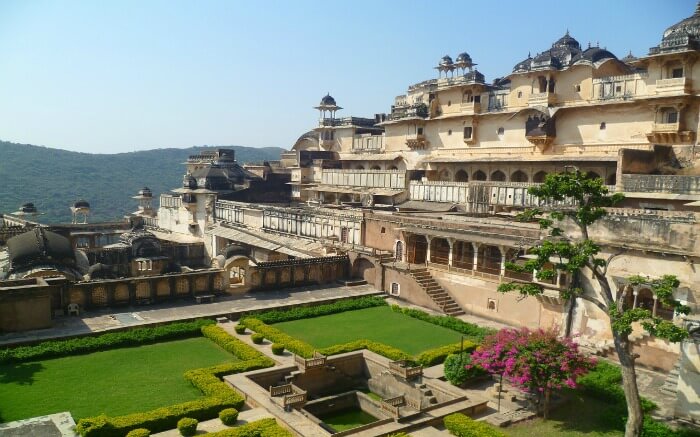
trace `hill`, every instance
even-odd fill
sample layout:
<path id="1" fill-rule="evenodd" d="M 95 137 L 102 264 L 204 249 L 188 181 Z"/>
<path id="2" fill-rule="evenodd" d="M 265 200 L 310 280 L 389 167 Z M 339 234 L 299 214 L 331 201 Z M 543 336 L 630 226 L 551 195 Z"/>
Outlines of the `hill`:
<path id="1" fill-rule="evenodd" d="M 16 211 L 24 202 L 33 202 L 43 215 L 38 219 L 42 222 L 68 222 L 71 218 L 69 207 L 74 201 L 82 198 L 91 203 L 91 221 L 103 221 L 121 219 L 125 214 L 136 210 L 138 204 L 132 198 L 143 185 L 152 189 L 155 199 L 161 194 L 180 186 L 185 169 L 183 164 L 189 156 L 201 152 L 209 147 L 195 147 L 183 149 L 169 148 L 114 154 L 96 154 L 82 153 L 31 145 L 0 142 L 0 214 Z M 235 149 L 237 162 L 242 163 L 269 160 L 278 160 L 283 149 L 275 147 L 257 148 L 237 146 L 220 146 Z"/>

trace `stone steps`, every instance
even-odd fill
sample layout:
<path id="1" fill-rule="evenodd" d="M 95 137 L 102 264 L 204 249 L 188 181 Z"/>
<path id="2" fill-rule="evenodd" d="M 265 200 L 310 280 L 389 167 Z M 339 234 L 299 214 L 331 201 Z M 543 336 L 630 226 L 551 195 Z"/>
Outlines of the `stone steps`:
<path id="1" fill-rule="evenodd" d="M 663 385 L 659 389 L 659 391 L 665 394 L 675 398 L 677 394 L 678 383 L 680 367 L 679 363 L 677 362 L 674 367 L 669 373 L 666 378 Z"/>
<path id="2" fill-rule="evenodd" d="M 411 274 L 414 279 L 423 289 L 426 293 L 443 311 L 446 315 L 455 316 L 465 314 L 463 310 L 435 279 L 433 278 L 431 273 L 427 269 L 423 269 L 412 270 Z"/>

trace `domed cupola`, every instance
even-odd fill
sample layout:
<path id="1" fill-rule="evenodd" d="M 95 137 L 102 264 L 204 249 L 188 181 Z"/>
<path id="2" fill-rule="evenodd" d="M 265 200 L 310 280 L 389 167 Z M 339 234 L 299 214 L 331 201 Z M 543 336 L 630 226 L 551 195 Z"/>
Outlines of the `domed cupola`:
<path id="1" fill-rule="evenodd" d="M 79 209 L 80 208 L 85 208 L 89 209 L 90 208 L 90 204 L 86 201 L 82 199 L 75 202 L 74 201 L 73 208 Z"/>
<path id="2" fill-rule="evenodd" d="M 147 187 L 143 187 L 142 189 L 138 191 L 138 195 L 140 196 L 147 197 L 152 197 L 152 191 Z"/>
<path id="3" fill-rule="evenodd" d="M 439 76 L 444 72 L 446 78 L 448 72 L 453 72 L 457 68 L 454 63 L 452 59 L 449 55 L 444 55 L 441 59 L 437 67 L 435 67 L 439 72 Z"/>
<path id="4" fill-rule="evenodd" d="M 320 103 L 319 106 L 336 106 L 336 101 L 329 93 L 322 98 Z"/>
<path id="5" fill-rule="evenodd" d="M 21 213 L 26 214 L 35 214 L 37 213 L 37 209 L 33 203 L 25 203 L 23 204 L 22 204 L 19 210 Z"/>
<path id="6" fill-rule="evenodd" d="M 569 34 L 568 29 L 564 36 L 555 42 L 552 46 L 554 48 L 567 48 L 581 51 L 581 47 L 579 42 Z"/>
<path id="7" fill-rule="evenodd" d="M 663 35 L 661 43 L 656 47 L 650 49 L 650 55 L 669 52 L 689 50 L 696 50 L 700 49 L 700 5 L 699 3 L 693 15 L 667 28 Z"/>

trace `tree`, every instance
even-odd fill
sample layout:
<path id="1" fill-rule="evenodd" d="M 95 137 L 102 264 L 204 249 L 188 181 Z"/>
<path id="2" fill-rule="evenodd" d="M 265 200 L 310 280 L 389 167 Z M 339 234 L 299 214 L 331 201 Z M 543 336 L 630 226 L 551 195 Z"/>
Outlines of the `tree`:
<path id="1" fill-rule="evenodd" d="M 625 437 L 635 437 L 641 434 L 643 417 L 635 370 L 635 356 L 632 352 L 629 338 L 633 323 L 638 322 L 650 333 L 673 342 L 679 342 L 688 335 L 684 329 L 653 315 L 648 309 L 630 307 L 624 298 L 631 287 L 625 286 L 621 293 L 613 293 L 607 274 L 608 266 L 613 257 L 622 253 L 614 254 L 605 259 L 599 257 L 601 247 L 589 238 L 589 227 L 607 214 L 605 208 L 615 205 L 624 198 L 618 193 L 611 195 L 601 179 L 588 177 L 586 173 L 576 171 L 548 175 L 540 186 L 528 188 L 529 193 L 551 205 L 568 205 L 530 209 L 519 215 L 519 219 L 527 221 L 538 220 L 541 228 L 549 230 L 549 237 L 528 251 L 534 257 L 523 264 L 508 262 L 506 268 L 521 272 L 536 272 L 536 277 L 541 280 L 549 280 L 555 278 L 559 271 L 571 272 L 573 279 L 567 289 L 562 291 L 562 297 L 569 299 L 581 298 L 591 302 L 607 314 L 617 355 L 620 362 L 628 414 L 625 432 Z M 668 275 L 654 279 L 635 276 L 628 279 L 630 286 L 646 282 L 658 297 L 660 303 L 673 307 L 677 313 L 688 314 L 690 309 L 673 299 L 673 291 L 679 284 L 676 277 Z M 499 285 L 500 292 L 517 291 L 523 295 L 540 295 L 545 291 L 541 285 L 532 283 L 512 282 Z M 581 287 L 581 272 L 585 268 L 600 288 L 599 292 Z M 573 224 L 579 234 L 567 233 L 556 225 Z"/>
<path id="2" fill-rule="evenodd" d="M 519 330 L 505 329 L 485 340 L 482 346 L 471 355 L 473 363 L 500 375 L 522 390 L 537 396 L 538 413 L 547 419 L 552 392 L 564 387 L 575 388 L 577 378 L 586 373 L 595 366 L 595 360 L 587 357 L 578 351 L 578 345 L 569 338 L 559 339 L 554 331 L 537 330 L 531 331 L 525 328 Z"/>

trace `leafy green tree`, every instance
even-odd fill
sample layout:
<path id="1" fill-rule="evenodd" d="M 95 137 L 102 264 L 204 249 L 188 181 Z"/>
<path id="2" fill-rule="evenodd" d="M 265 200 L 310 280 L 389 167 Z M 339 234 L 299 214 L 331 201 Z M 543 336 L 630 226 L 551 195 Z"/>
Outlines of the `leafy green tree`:
<path id="1" fill-rule="evenodd" d="M 527 251 L 533 256 L 523 264 L 508 262 L 506 268 L 520 272 L 535 272 L 538 280 L 551 280 L 561 271 L 570 272 L 573 279 L 566 290 L 561 291 L 563 298 L 570 299 L 581 298 L 593 303 L 607 314 L 617 355 L 620 362 L 628 414 L 625 432 L 626 437 L 641 436 L 643 417 L 635 370 L 636 355 L 632 353 L 632 345 L 629 338 L 635 322 L 639 322 L 650 334 L 675 342 L 683 340 L 688 334 L 686 330 L 654 315 L 647 309 L 630 307 L 625 298 L 631 287 L 627 286 L 619 293 L 614 293 L 607 275 L 608 265 L 615 254 L 604 260 L 600 255 L 601 247 L 589 238 L 589 227 L 606 215 L 606 207 L 610 207 L 623 200 L 623 194 L 610 194 L 603 181 L 577 171 L 548 175 L 542 185 L 529 188 L 529 193 L 554 206 L 527 210 L 519 216 L 520 220 L 529 221 L 538 220 L 541 228 L 549 230 L 549 237 Z M 680 283 L 675 276 L 667 275 L 654 279 L 637 276 L 628 278 L 629 285 L 648 284 L 658 298 L 659 303 L 672 307 L 677 313 L 688 314 L 690 309 L 673 299 L 673 291 Z M 535 296 L 544 293 L 543 286 L 534 283 L 510 282 L 499 285 L 499 291 L 504 292 L 516 291 L 525 296 Z M 582 289 L 580 277 L 583 270 L 595 280 L 601 290 Z M 579 233 L 566 232 L 561 226 L 566 223 L 575 225 Z"/>

